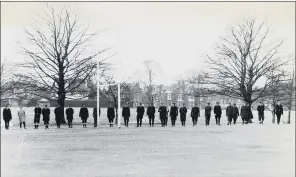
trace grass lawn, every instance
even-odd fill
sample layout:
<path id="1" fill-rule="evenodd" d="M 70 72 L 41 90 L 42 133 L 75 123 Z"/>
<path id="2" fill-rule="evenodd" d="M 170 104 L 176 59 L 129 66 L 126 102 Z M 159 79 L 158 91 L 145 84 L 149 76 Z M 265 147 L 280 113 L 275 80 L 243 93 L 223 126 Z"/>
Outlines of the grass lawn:
<path id="1" fill-rule="evenodd" d="M 225 116 L 222 120 L 222 126 L 215 126 L 212 118 L 210 127 L 204 127 L 204 117 L 199 119 L 198 126 L 193 127 L 190 120 L 186 127 L 181 127 L 178 119 L 176 127 L 167 127 L 163 128 L 158 125 L 152 128 L 145 125 L 141 128 L 136 128 L 134 123 L 128 128 L 123 127 L 119 129 L 116 127 L 110 128 L 106 125 L 102 125 L 98 128 L 90 127 L 86 128 L 76 125 L 72 130 L 64 126 L 59 130 L 53 125 L 46 131 L 43 126 L 38 130 L 34 130 L 30 125 L 27 130 L 19 129 L 18 125 L 13 126 L 7 131 L 1 125 L 1 177 L 63 177 L 67 176 L 74 177 L 126 177 L 131 176 L 164 177 L 168 176 L 183 177 L 283 177 L 295 177 L 295 132 L 294 117 L 291 125 L 283 124 L 279 125 L 271 124 L 271 119 L 267 118 L 266 122 L 263 126 L 257 123 L 255 118 L 254 124 L 244 125 L 226 126 Z"/>

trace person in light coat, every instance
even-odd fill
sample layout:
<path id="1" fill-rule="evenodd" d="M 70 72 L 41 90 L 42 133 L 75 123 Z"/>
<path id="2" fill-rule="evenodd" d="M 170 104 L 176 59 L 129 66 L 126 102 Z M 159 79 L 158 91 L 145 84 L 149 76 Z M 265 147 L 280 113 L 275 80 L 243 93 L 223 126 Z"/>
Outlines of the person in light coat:
<path id="1" fill-rule="evenodd" d="M 20 106 L 20 108 L 17 113 L 18 113 L 19 120 L 20 128 L 22 128 L 22 123 L 24 127 L 25 130 L 26 128 L 26 123 L 25 125 L 26 120 L 26 116 L 25 112 L 22 108 L 22 106 Z"/>

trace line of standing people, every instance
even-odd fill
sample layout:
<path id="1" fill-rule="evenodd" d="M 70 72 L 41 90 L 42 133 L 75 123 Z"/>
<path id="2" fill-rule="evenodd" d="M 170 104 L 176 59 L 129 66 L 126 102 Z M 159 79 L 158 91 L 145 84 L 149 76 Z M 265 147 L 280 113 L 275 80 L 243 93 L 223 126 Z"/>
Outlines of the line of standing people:
<path id="1" fill-rule="evenodd" d="M 174 128 L 177 117 L 180 112 L 180 119 L 182 126 L 185 126 L 186 120 L 187 109 L 184 104 L 179 110 L 174 102 L 170 109 L 169 109 L 162 103 L 158 110 L 161 122 L 161 126 L 163 127 L 167 126 L 168 118 L 170 115 L 171 119 L 172 126 Z M 241 115 L 244 124 L 248 124 L 253 117 L 251 107 L 246 104 L 242 106 L 239 115 L 239 110 L 236 104 L 231 105 L 230 102 L 226 109 L 226 114 L 228 121 L 227 125 L 236 124 L 237 118 Z M 46 105 L 42 110 L 37 104 L 34 110 L 34 129 L 38 129 L 39 127 L 41 115 L 43 116 L 44 126 L 45 124 L 45 129 L 49 129 L 50 114 L 50 110 Z M 155 114 L 156 110 L 152 103 L 147 109 L 146 113 L 149 119 L 149 123 L 150 127 L 154 127 Z M 11 112 L 8 104 L 3 110 L 3 119 L 5 123 L 5 128 L 9 130 L 9 123 L 12 118 Z M 128 127 L 129 121 L 131 115 L 130 110 L 128 103 L 122 108 L 122 116 L 124 119 L 124 123 L 126 127 Z M 57 128 L 59 128 L 64 115 L 63 110 L 59 105 L 54 111 Z M 197 126 L 197 121 L 200 116 L 200 112 L 199 108 L 196 103 L 195 105 L 191 110 L 191 114 L 193 126 Z M 86 127 L 89 114 L 88 110 L 84 104 L 79 113 L 79 117 L 81 117 L 83 127 Z M 17 113 L 19 118 L 20 129 L 24 126 L 26 130 L 26 114 L 21 105 Z M 137 107 L 137 127 L 142 127 L 142 121 L 145 109 L 140 102 L 140 106 Z M 221 107 L 218 101 L 214 107 L 214 111 L 216 123 L 216 125 L 221 125 L 220 122 L 222 111 Z M 277 124 L 280 124 L 280 120 L 283 113 L 283 109 L 282 105 L 278 102 L 275 106 L 273 113 L 277 118 Z M 65 112 L 68 123 L 69 128 L 72 128 L 72 126 L 74 111 L 69 105 Z M 264 117 L 264 113 L 265 107 L 263 103 L 260 103 L 257 108 L 259 123 L 263 125 Z M 115 117 L 115 109 L 110 105 L 107 110 L 107 117 L 109 121 L 111 127 L 113 127 L 113 121 Z M 212 108 L 211 107 L 209 102 L 205 108 L 205 125 L 209 127 Z M 94 127 L 97 127 L 97 110 L 96 106 L 93 110 L 94 123 Z M 101 109 L 99 109 L 99 117 L 101 114 Z"/>

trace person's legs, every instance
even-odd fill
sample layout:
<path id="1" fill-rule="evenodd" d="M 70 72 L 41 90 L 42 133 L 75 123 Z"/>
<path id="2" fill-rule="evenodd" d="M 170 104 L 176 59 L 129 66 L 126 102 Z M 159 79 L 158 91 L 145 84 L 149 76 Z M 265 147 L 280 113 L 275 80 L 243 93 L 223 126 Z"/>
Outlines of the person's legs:
<path id="1" fill-rule="evenodd" d="M 216 125 L 218 125 L 218 116 L 216 114 L 215 117 Z"/>
<path id="2" fill-rule="evenodd" d="M 137 127 L 139 127 L 139 118 L 137 116 Z"/>
<path id="3" fill-rule="evenodd" d="M 19 123 L 20 127 L 21 129 L 22 127 L 22 122 Z"/>
<path id="4" fill-rule="evenodd" d="M 233 120 L 234 120 L 234 124 L 236 124 L 237 117 L 234 117 Z"/>
<path id="5" fill-rule="evenodd" d="M 152 127 L 154 127 L 154 119 L 156 118 L 152 117 Z"/>
<path id="6" fill-rule="evenodd" d="M 140 128 L 142 125 L 142 117 L 140 120 Z"/>
<path id="7" fill-rule="evenodd" d="M 149 118 L 149 125 L 151 128 L 152 124 L 151 116 L 147 117 Z"/>
<path id="8" fill-rule="evenodd" d="M 220 119 L 221 115 L 218 115 L 217 118 L 217 125 L 220 125 Z"/>
<path id="9" fill-rule="evenodd" d="M 24 121 L 23 123 L 24 127 L 24 129 L 26 129 L 26 125 Z"/>
<path id="10" fill-rule="evenodd" d="M 277 117 L 277 124 L 280 124 L 280 121 L 281 115 L 276 115 Z"/>
<path id="11" fill-rule="evenodd" d="M 39 128 L 40 118 L 41 117 L 37 118 L 37 130 Z"/>
<path id="12" fill-rule="evenodd" d="M 68 128 L 72 127 L 71 126 L 71 124 L 70 119 L 67 119 L 68 123 Z"/>
<path id="13" fill-rule="evenodd" d="M 97 127 L 97 116 L 95 116 L 94 119 L 94 127 Z"/>

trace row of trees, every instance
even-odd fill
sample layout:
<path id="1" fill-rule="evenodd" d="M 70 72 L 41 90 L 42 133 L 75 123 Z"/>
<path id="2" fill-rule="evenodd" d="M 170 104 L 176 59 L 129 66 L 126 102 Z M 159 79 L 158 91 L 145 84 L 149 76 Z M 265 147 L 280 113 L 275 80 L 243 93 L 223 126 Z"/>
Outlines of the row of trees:
<path id="1" fill-rule="evenodd" d="M 23 54 L 26 58 L 25 62 L 17 65 L 21 72 L 17 72 L 10 76 L 5 74 L 10 72 L 5 71 L 4 63 L 1 64 L 1 96 L 10 90 L 7 84 L 9 79 L 13 81 L 11 87 L 21 90 L 26 94 L 34 95 L 52 100 L 56 100 L 63 109 L 65 101 L 68 94 L 78 94 L 94 98 L 96 97 L 96 83 L 91 81 L 98 74 L 105 79 L 100 81 L 100 84 L 110 84 L 115 82 L 113 76 L 107 73 L 112 69 L 107 57 L 100 59 L 101 54 L 108 49 L 99 50 L 91 53 L 86 49 L 90 48 L 91 41 L 99 32 L 90 32 L 89 27 L 79 23 L 76 19 L 75 15 L 70 13 L 67 9 L 62 9 L 59 13 L 52 8 L 48 7 L 44 18 L 42 17 L 34 24 L 30 30 L 25 30 L 27 39 L 25 43 L 19 43 Z M 287 71 L 283 70 L 283 67 L 295 58 L 280 56 L 279 51 L 284 41 L 270 42 L 269 34 L 270 30 L 264 22 L 259 23 L 254 19 L 246 19 L 242 23 L 229 27 L 229 34 L 220 38 L 220 42 L 215 49 L 215 54 L 206 56 L 206 60 L 208 71 L 198 73 L 185 80 L 192 85 L 192 91 L 191 95 L 197 98 L 215 94 L 222 95 L 242 100 L 250 105 L 259 100 L 271 100 L 273 105 L 278 101 L 280 101 L 291 110 L 294 96 L 295 86 L 295 76 L 288 78 Z M 141 81 L 144 86 L 144 94 L 147 99 L 148 104 L 155 102 L 154 81 L 156 74 L 155 61 L 149 60 L 144 62 L 147 73 L 148 82 Z M 101 90 L 102 99 L 110 100 L 117 109 L 117 93 L 118 91 L 116 86 L 110 86 Z M 121 82 L 121 86 L 122 95 L 126 95 L 133 92 L 126 82 Z M 85 82 L 90 80 L 90 84 L 89 90 L 79 89 Z M 131 102 L 133 93 L 128 96 L 121 98 L 122 102 Z M 96 74 L 97 63 L 98 58 L 100 65 L 100 73 Z"/>

